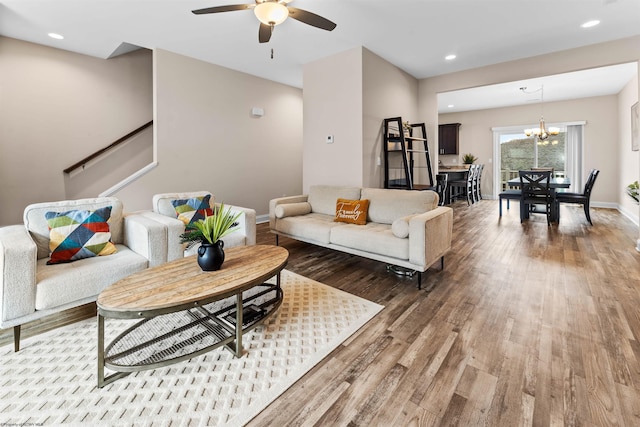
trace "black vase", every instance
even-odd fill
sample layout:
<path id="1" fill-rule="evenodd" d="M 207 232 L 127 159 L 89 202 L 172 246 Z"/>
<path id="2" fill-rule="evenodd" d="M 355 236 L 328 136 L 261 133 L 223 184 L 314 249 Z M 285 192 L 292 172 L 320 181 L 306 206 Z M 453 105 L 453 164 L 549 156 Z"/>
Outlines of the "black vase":
<path id="1" fill-rule="evenodd" d="M 216 271 L 220 269 L 224 261 L 225 256 L 223 248 L 224 242 L 220 240 L 213 244 L 203 243 L 198 249 L 198 255 L 197 262 L 203 271 Z"/>

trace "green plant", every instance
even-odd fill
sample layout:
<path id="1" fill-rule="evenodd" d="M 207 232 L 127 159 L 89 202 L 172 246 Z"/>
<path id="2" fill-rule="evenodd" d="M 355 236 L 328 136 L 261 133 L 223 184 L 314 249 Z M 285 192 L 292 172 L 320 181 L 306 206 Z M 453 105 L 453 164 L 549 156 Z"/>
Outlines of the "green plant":
<path id="1" fill-rule="evenodd" d="M 238 224 L 237 220 L 241 214 L 241 211 L 234 215 L 229 207 L 225 212 L 224 204 L 221 204 L 220 207 L 214 207 L 212 215 L 199 220 L 187 225 L 185 233 L 181 234 L 181 243 L 194 243 L 198 242 L 214 244 L 225 236 L 234 231 Z"/>
<path id="2" fill-rule="evenodd" d="M 640 203 L 640 197 L 639 193 L 640 189 L 640 185 L 638 181 L 636 179 L 636 181 L 630 184 L 626 187 L 626 194 L 630 196 L 636 203 Z"/>
<path id="3" fill-rule="evenodd" d="M 469 153 L 465 154 L 464 154 L 462 158 L 463 164 L 472 164 L 478 159 L 473 154 Z"/>

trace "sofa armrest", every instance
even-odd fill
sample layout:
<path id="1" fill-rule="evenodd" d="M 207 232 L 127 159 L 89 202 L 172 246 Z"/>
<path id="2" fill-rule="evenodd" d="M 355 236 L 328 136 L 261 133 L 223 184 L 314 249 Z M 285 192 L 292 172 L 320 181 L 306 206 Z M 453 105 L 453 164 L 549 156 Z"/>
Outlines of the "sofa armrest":
<path id="1" fill-rule="evenodd" d="M 186 245 L 181 243 L 180 237 L 185 231 L 185 226 L 182 220 L 164 215 L 153 211 L 144 211 L 139 213 L 141 215 L 159 223 L 165 226 L 167 246 L 166 261 L 172 261 L 184 257 L 184 252 Z"/>
<path id="2" fill-rule="evenodd" d="M 37 247 L 24 225 L 14 225 L 0 228 L 0 327 L 15 326 L 4 322 L 35 312 Z"/>
<path id="3" fill-rule="evenodd" d="M 167 261 L 167 235 L 166 226 L 143 215 L 138 213 L 133 213 L 124 215 L 124 244 L 135 252 L 147 258 L 149 262 L 149 267 L 157 266 Z"/>
<path id="4" fill-rule="evenodd" d="M 453 219 L 453 210 L 448 207 L 438 207 L 430 211 L 417 215 L 410 219 L 409 226 L 409 261 L 414 264 L 424 266 L 424 271 L 431 265 L 443 256 L 451 247 Z"/>
<path id="5" fill-rule="evenodd" d="M 238 213 L 242 213 L 238 219 L 238 229 L 234 232 L 239 232 L 245 236 L 246 244 L 247 246 L 256 244 L 256 211 L 253 209 L 230 205 L 225 204 L 224 206 L 225 210 L 229 209 L 231 214 L 234 215 Z M 215 202 L 216 207 L 220 209 L 220 204 Z"/>
<path id="6" fill-rule="evenodd" d="M 281 204 L 297 203 L 304 202 L 308 202 L 308 195 L 297 195 L 295 196 L 289 196 L 270 200 L 269 205 L 269 222 L 271 230 L 275 230 L 276 226 L 275 225 L 276 220 L 275 211 L 276 207 Z"/>

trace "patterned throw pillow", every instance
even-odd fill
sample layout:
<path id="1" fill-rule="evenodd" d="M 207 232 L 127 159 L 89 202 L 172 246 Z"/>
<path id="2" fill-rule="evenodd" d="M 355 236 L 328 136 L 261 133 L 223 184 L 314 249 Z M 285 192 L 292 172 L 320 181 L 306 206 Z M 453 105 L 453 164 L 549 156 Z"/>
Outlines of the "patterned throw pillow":
<path id="1" fill-rule="evenodd" d="M 69 262 L 85 258 L 112 254 L 116 252 L 116 248 L 112 241 L 108 221 L 113 207 L 109 206 L 94 211 L 82 210 L 73 210 L 65 212 L 46 212 L 45 216 L 50 232 L 50 242 L 51 258 L 47 261 L 48 265 Z"/>
<path id="2" fill-rule="evenodd" d="M 336 206 L 336 216 L 334 220 L 336 222 L 342 222 L 360 225 L 365 225 L 367 220 L 367 213 L 369 205 L 369 199 L 355 200 L 342 199 L 338 198 Z"/>
<path id="3" fill-rule="evenodd" d="M 176 212 L 177 216 L 185 225 L 189 225 L 191 223 L 205 218 L 205 216 L 212 216 L 213 212 L 210 206 L 210 195 L 195 197 L 194 198 L 178 200 L 172 200 L 171 202 Z"/>

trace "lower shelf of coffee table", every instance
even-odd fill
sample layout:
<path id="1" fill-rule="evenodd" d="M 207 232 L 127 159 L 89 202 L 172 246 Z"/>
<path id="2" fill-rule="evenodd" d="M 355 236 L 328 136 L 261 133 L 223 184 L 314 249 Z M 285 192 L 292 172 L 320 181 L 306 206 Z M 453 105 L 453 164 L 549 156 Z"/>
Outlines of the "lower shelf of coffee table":
<path id="1" fill-rule="evenodd" d="M 235 353 L 236 325 L 236 296 L 228 298 L 205 305 L 141 320 L 123 332 L 106 347 L 104 357 L 104 366 L 112 370 L 122 372 L 131 372 L 162 367 L 188 359 L 212 350 L 221 346 L 225 346 Z M 263 284 L 252 288 L 243 293 L 243 333 L 255 327 L 276 311 L 282 301 L 282 290 L 275 285 Z"/>

